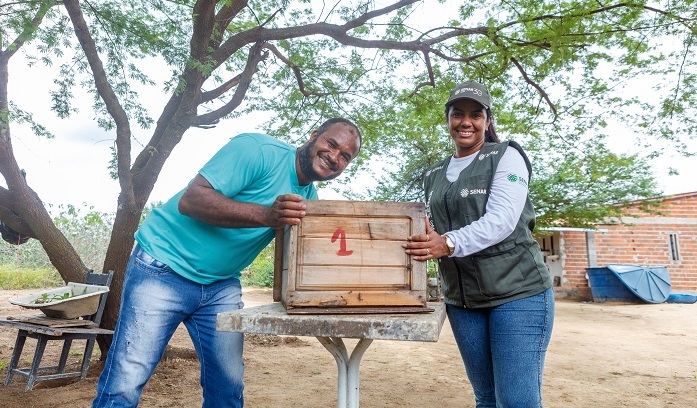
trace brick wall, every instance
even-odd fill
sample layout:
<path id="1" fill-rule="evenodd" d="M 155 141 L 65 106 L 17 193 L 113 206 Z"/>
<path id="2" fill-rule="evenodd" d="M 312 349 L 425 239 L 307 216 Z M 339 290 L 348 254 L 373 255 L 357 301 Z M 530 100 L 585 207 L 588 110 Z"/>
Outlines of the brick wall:
<path id="1" fill-rule="evenodd" d="M 670 274 L 672 292 L 682 292 L 697 293 L 697 192 L 666 197 L 663 201 L 660 215 L 644 215 L 640 218 L 625 218 L 617 222 L 598 225 L 599 229 L 604 231 L 594 233 L 597 262 L 595 266 L 601 267 L 611 264 L 634 264 L 644 266 L 666 266 Z M 556 288 L 558 296 L 571 298 L 592 299 L 585 275 L 585 268 L 589 267 L 587 237 L 585 231 L 561 231 L 559 233 L 562 268 L 561 286 Z M 669 234 L 676 234 L 680 259 L 672 262 L 669 240 Z M 636 215 L 641 214 L 633 210 Z"/>

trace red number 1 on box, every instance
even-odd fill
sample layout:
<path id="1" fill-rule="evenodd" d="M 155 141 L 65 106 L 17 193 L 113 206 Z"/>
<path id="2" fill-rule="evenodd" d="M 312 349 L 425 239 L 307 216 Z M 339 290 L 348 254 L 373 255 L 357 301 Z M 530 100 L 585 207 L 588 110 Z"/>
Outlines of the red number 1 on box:
<path id="1" fill-rule="evenodd" d="M 334 243 L 340 237 L 340 249 L 336 252 L 338 256 L 348 256 L 352 254 L 354 250 L 346 250 L 346 236 L 345 232 L 342 228 L 338 228 L 334 233 L 330 242 Z"/>

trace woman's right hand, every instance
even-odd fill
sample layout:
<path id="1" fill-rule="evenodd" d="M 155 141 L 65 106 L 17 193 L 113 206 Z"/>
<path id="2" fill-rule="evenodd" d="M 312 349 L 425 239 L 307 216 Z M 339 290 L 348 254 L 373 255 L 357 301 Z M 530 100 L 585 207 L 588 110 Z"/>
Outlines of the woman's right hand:
<path id="1" fill-rule="evenodd" d="M 449 255 L 450 252 L 447 246 L 444 235 L 443 237 L 437 232 L 431 229 L 430 222 L 426 218 L 426 233 L 413 235 L 408 237 L 408 242 L 402 245 L 405 249 L 407 254 L 413 256 L 415 260 L 422 261 L 426 261 L 430 259 L 434 259 Z"/>

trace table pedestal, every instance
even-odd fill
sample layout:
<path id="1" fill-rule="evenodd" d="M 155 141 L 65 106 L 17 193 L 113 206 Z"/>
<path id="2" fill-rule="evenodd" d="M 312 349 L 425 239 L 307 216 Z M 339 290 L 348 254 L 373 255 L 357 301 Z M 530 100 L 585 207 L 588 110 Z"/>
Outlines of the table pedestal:
<path id="1" fill-rule="evenodd" d="M 338 408 L 359 408 L 359 367 L 363 355 L 372 342 L 372 339 L 360 339 L 349 357 L 347 350 L 342 339 L 334 337 L 316 337 L 320 342 L 335 358 L 338 368 Z"/>

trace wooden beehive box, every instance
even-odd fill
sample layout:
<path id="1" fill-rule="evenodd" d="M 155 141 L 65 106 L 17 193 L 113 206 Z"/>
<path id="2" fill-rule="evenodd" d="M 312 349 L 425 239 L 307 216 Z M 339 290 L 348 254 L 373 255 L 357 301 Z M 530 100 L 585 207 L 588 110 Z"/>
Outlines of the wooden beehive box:
<path id="1" fill-rule="evenodd" d="M 274 289 L 274 300 L 284 304 L 288 313 L 385 313 L 426 311 L 427 291 L 426 261 L 414 261 L 401 247 L 410 235 L 425 233 L 425 208 L 423 203 L 306 200 L 307 208 L 306 215 L 299 225 L 287 227 L 278 231 L 276 237 Z"/>

